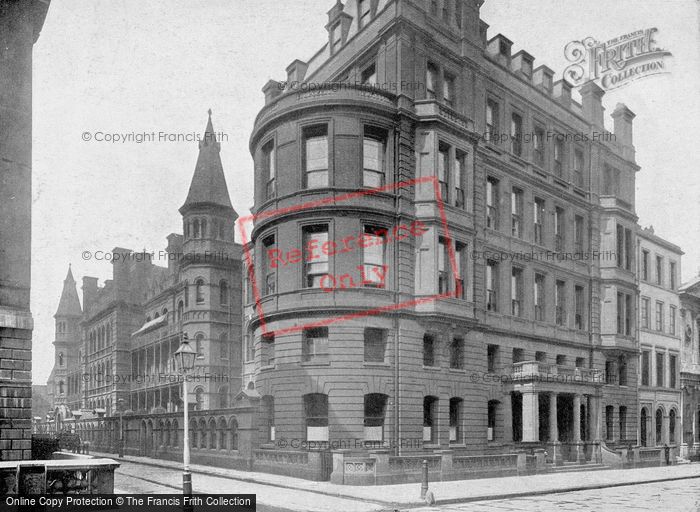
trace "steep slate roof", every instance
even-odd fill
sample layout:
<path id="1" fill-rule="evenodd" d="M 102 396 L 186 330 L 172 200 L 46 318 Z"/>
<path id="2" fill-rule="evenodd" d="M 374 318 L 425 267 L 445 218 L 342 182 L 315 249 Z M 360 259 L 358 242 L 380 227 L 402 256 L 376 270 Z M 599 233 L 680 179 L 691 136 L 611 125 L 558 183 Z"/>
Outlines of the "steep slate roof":
<path id="1" fill-rule="evenodd" d="M 55 316 L 81 316 L 82 312 L 76 288 L 76 283 L 73 277 L 70 265 L 64 283 L 62 293 Z"/>

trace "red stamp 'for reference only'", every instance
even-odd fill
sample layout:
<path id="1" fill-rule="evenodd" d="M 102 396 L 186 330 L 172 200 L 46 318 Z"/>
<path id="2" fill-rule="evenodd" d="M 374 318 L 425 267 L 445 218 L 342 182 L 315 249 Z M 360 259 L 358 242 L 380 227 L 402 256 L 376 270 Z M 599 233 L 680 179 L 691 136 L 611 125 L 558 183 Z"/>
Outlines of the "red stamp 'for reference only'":
<path id="1" fill-rule="evenodd" d="M 289 207 L 264 211 L 259 214 L 240 217 L 237 222 L 243 245 L 256 310 L 263 335 L 288 333 L 316 327 L 322 327 L 344 321 L 412 307 L 440 299 L 462 296 L 462 281 L 458 270 L 454 247 L 450 236 L 438 177 L 431 176 L 397 183 L 307 202 Z M 355 198 L 389 192 L 404 187 L 409 187 L 422 183 L 432 184 L 437 202 L 444 237 L 447 242 L 447 254 L 455 284 L 455 290 L 346 314 L 326 318 L 321 320 L 273 330 L 268 329 L 261 301 L 261 295 L 252 255 L 248 245 L 249 239 L 245 225 L 265 218 L 294 213 L 332 204 L 338 204 Z M 361 233 L 338 240 L 328 240 L 328 232 L 312 234 L 304 241 L 303 247 L 282 251 L 275 248 L 262 255 L 268 267 L 276 270 L 291 265 L 306 265 L 303 287 L 319 289 L 329 294 L 335 290 L 359 287 L 374 288 L 384 288 L 389 268 L 383 261 L 384 246 L 401 241 L 411 236 L 418 237 L 427 231 L 427 226 L 418 219 L 408 224 L 403 224 L 388 228 L 367 228 Z M 365 257 L 363 263 L 349 272 L 339 275 L 328 274 L 328 261 L 332 256 L 358 250 L 364 251 Z"/>

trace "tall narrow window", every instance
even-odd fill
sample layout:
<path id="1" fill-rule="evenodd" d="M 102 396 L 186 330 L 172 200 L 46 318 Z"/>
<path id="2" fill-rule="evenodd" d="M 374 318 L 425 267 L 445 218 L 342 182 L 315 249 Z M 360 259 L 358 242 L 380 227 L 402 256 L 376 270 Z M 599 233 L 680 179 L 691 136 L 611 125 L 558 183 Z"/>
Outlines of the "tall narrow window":
<path id="1" fill-rule="evenodd" d="M 613 196 L 619 194 L 619 170 L 612 168 L 606 164 L 604 167 L 603 178 L 603 195 Z"/>
<path id="2" fill-rule="evenodd" d="M 665 357 L 663 353 L 657 351 L 656 356 L 656 387 L 664 387 L 665 383 L 664 374 L 665 376 L 664 369 Z"/>
<path id="3" fill-rule="evenodd" d="M 534 306 L 535 320 L 540 321 L 544 321 L 545 313 L 545 276 L 541 274 L 535 274 L 534 299 Z"/>
<path id="4" fill-rule="evenodd" d="M 556 324 L 560 326 L 566 325 L 566 298 L 565 296 L 566 286 L 564 281 L 560 281 L 556 281 L 555 298 L 555 316 Z"/>
<path id="5" fill-rule="evenodd" d="M 522 269 L 513 267 L 511 277 L 511 314 L 514 316 L 521 316 L 522 312 L 521 310 L 522 300 L 521 301 L 522 293 Z"/>
<path id="6" fill-rule="evenodd" d="M 642 352 L 641 375 L 642 385 L 646 386 L 650 386 L 650 366 L 651 362 L 650 357 L 650 352 L 647 350 L 643 350 Z"/>
<path id="7" fill-rule="evenodd" d="M 263 425 L 267 430 L 266 440 L 271 442 L 275 441 L 275 425 L 274 402 L 274 397 L 270 395 L 266 395 L 262 397 L 263 421 Z"/>
<path id="8" fill-rule="evenodd" d="M 303 228 L 304 252 L 304 286 L 310 288 L 319 287 L 323 285 L 324 277 L 328 276 L 329 268 L 329 263 L 327 251 L 318 250 L 328 242 L 328 225 L 316 225 L 314 226 L 307 226 Z"/>
<path id="9" fill-rule="evenodd" d="M 496 312 L 498 309 L 497 303 L 498 281 L 498 262 L 489 259 L 486 266 L 486 304 L 487 310 Z"/>
<path id="10" fill-rule="evenodd" d="M 495 372 L 497 368 L 498 362 L 499 346 L 490 344 L 487 347 L 487 371 L 490 373 Z"/>
<path id="11" fill-rule="evenodd" d="M 449 292 L 449 283 L 448 260 L 448 241 L 441 237 L 438 243 L 438 290 L 439 294 L 445 294 Z"/>
<path id="12" fill-rule="evenodd" d="M 487 227 L 493 229 L 498 229 L 498 212 L 499 198 L 498 185 L 499 183 L 497 179 L 489 177 L 486 183 L 486 219 Z"/>
<path id="13" fill-rule="evenodd" d="M 643 249 L 642 254 L 641 268 L 642 280 L 649 282 L 649 251 Z"/>
<path id="14" fill-rule="evenodd" d="M 273 334 L 266 334 L 261 337 L 261 366 L 273 366 L 275 363 L 275 338 Z"/>
<path id="15" fill-rule="evenodd" d="M 585 326 L 584 305 L 585 305 L 584 292 L 584 288 L 581 286 L 575 286 L 575 292 L 574 296 L 575 302 L 575 329 L 583 330 Z"/>
<path id="16" fill-rule="evenodd" d="M 337 53 L 337 52 L 342 44 L 342 30 L 341 23 L 337 23 L 332 27 L 331 32 L 331 50 L 333 54 Z"/>
<path id="17" fill-rule="evenodd" d="M 535 198 L 534 203 L 533 209 L 534 233 L 534 242 L 540 245 L 543 245 L 544 236 L 545 202 L 542 198 Z"/>
<path id="18" fill-rule="evenodd" d="M 312 393 L 303 396 L 304 409 L 306 429 L 306 441 L 313 442 L 326 442 L 329 440 L 328 423 L 328 395 L 319 393 Z"/>
<path id="19" fill-rule="evenodd" d="M 274 294 L 276 291 L 276 268 L 271 265 L 277 250 L 275 236 L 274 234 L 270 234 L 262 240 L 263 248 L 263 276 L 264 282 L 262 288 L 265 295 Z"/>
<path id="20" fill-rule="evenodd" d="M 456 207 L 464 209 L 466 206 L 466 197 L 465 193 L 466 187 L 466 156 L 464 152 L 457 150 L 455 154 L 455 170 L 454 174 L 455 186 L 455 196 L 454 201 Z"/>
<path id="21" fill-rule="evenodd" d="M 423 403 L 423 442 L 432 444 L 437 442 L 437 420 L 438 398 L 433 396 L 425 396 Z"/>
<path id="22" fill-rule="evenodd" d="M 486 105 L 486 134 L 487 140 L 494 143 L 498 143 L 499 137 L 499 133 L 500 128 L 499 123 L 500 116 L 498 103 L 489 99 Z"/>
<path id="23" fill-rule="evenodd" d="M 329 171 L 328 158 L 329 154 L 328 139 L 328 129 L 326 125 L 311 127 L 304 130 L 304 161 L 303 161 L 305 181 L 305 187 L 310 189 L 315 188 L 325 187 L 329 185 Z"/>
<path id="24" fill-rule="evenodd" d="M 365 127 L 364 131 L 363 148 L 363 186 L 371 188 L 378 188 L 384 186 L 385 178 L 386 145 L 387 135 L 386 131 L 372 127 Z"/>
<path id="25" fill-rule="evenodd" d="M 223 280 L 219 284 L 219 295 L 220 293 L 219 301 L 221 306 L 227 306 L 229 303 L 229 287 L 227 281 Z"/>
<path id="26" fill-rule="evenodd" d="M 386 331 L 382 329 L 372 328 L 365 328 L 364 333 L 364 362 L 374 362 L 383 363 L 385 359 L 386 335 Z"/>
<path id="27" fill-rule="evenodd" d="M 661 256 L 657 256 L 656 259 L 656 284 L 661 286 L 662 284 L 663 286 L 663 259 Z"/>
<path id="28" fill-rule="evenodd" d="M 614 406 L 606 406 L 605 411 L 606 436 L 606 440 L 614 440 Z"/>
<path id="29" fill-rule="evenodd" d="M 676 335 L 676 325 L 677 307 L 673 305 L 670 306 L 669 317 L 669 333 L 674 336 Z"/>
<path id="30" fill-rule="evenodd" d="M 463 443 L 462 427 L 461 429 L 462 421 L 462 409 L 463 399 L 456 397 L 452 397 L 449 402 L 449 420 L 450 422 L 449 443 Z"/>
<path id="31" fill-rule="evenodd" d="M 425 334 L 423 338 L 423 366 L 435 366 L 435 345 L 433 336 Z"/>
<path id="32" fill-rule="evenodd" d="M 276 191 L 275 178 L 276 180 L 276 171 L 275 152 L 274 141 L 270 141 L 262 147 L 263 167 L 263 174 L 266 178 L 266 198 L 269 199 L 275 197 Z"/>
<path id="33" fill-rule="evenodd" d="M 511 117 L 511 150 L 514 155 L 518 156 L 522 156 L 522 118 L 519 114 L 513 113 Z"/>
<path id="34" fill-rule="evenodd" d="M 661 408 L 658 408 L 655 414 L 656 432 L 655 431 L 656 437 L 656 444 L 660 446 L 662 442 L 663 422 L 663 412 Z"/>
<path id="35" fill-rule="evenodd" d="M 627 363 L 626 358 L 623 354 L 618 357 L 618 373 L 619 379 L 618 381 L 620 386 L 627 386 Z"/>
<path id="36" fill-rule="evenodd" d="M 446 73 L 445 73 L 443 77 L 443 99 L 445 104 L 451 107 L 454 107 L 455 91 L 455 77 Z"/>
<path id="37" fill-rule="evenodd" d="M 561 253 L 564 249 L 565 241 L 565 213 L 563 209 L 559 207 L 555 207 L 555 217 L 554 222 L 555 226 L 555 250 Z"/>
<path id="38" fill-rule="evenodd" d="M 449 204 L 449 178 L 450 170 L 449 159 L 450 147 L 440 141 L 438 155 L 438 179 L 440 187 L 440 193 L 442 201 Z"/>
<path id="39" fill-rule="evenodd" d="M 465 279 L 464 275 L 466 271 L 466 245 L 457 241 L 455 244 L 456 275 L 454 276 L 455 288 L 455 297 L 462 299 L 466 298 L 465 285 Z"/>
<path id="40" fill-rule="evenodd" d="M 386 405 L 388 401 L 388 396 L 384 394 L 374 393 L 364 395 L 364 439 L 365 443 L 380 443 L 384 441 L 384 428 Z"/>
<path id="41" fill-rule="evenodd" d="M 487 406 L 487 441 L 496 441 L 496 425 L 498 410 L 499 402 L 496 400 L 489 400 Z"/>
<path id="42" fill-rule="evenodd" d="M 544 167 L 544 129 L 540 126 L 536 126 L 534 130 L 533 146 L 534 154 L 534 163 L 541 168 Z"/>
<path id="43" fill-rule="evenodd" d="M 438 71 L 438 67 L 431 63 L 428 62 L 426 72 L 426 83 L 427 99 L 436 99 L 436 94 Z"/>
<path id="44" fill-rule="evenodd" d="M 554 142 L 554 173 L 557 177 L 562 178 L 564 177 L 564 143 L 558 135 Z"/>
<path id="45" fill-rule="evenodd" d="M 669 261 L 669 287 L 672 291 L 676 289 L 676 263 L 671 261 L 670 263 Z"/>
<path id="46" fill-rule="evenodd" d="M 664 303 L 659 301 L 656 302 L 655 319 L 655 327 L 656 331 L 663 332 L 664 328 L 664 322 L 663 313 Z"/>
<path id="47" fill-rule="evenodd" d="M 203 353 L 204 345 L 204 335 L 200 333 L 196 335 L 195 340 L 195 346 L 196 358 L 199 359 L 203 359 L 204 357 L 204 351 Z"/>
<path id="48" fill-rule="evenodd" d="M 642 327 L 646 329 L 650 329 L 650 298 L 643 297 L 641 303 L 642 312 L 641 310 L 642 319 Z"/>
<path id="49" fill-rule="evenodd" d="M 522 235 L 522 221 L 523 199 L 523 192 L 521 189 L 513 187 L 511 195 L 511 200 L 512 236 L 520 238 Z"/>
<path id="50" fill-rule="evenodd" d="M 227 334 L 228 333 L 224 332 L 219 335 L 219 355 L 222 360 L 229 360 L 229 343 Z"/>
<path id="51" fill-rule="evenodd" d="M 363 285 L 370 287 L 385 288 L 386 273 L 388 268 L 385 264 L 385 253 L 386 237 L 387 229 L 375 226 L 364 226 L 363 249 Z"/>
<path id="52" fill-rule="evenodd" d="M 625 229 L 625 269 L 632 272 L 633 250 L 632 231 L 629 229 Z"/>
<path id="53" fill-rule="evenodd" d="M 619 425 L 620 439 L 621 441 L 626 439 L 627 417 L 627 406 L 619 406 Z"/>
<path id="54" fill-rule="evenodd" d="M 454 337 L 452 341 L 450 347 L 450 368 L 455 369 L 464 369 L 464 340 L 458 337 Z"/>
<path id="55" fill-rule="evenodd" d="M 205 300 L 204 297 L 204 282 L 202 279 L 198 279 L 195 283 L 196 290 L 195 291 L 196 303 L 199 304 L 203 304 Z"/>
<path id="56" fill-rule="evenodd" d="M 369 22 L 371 18 L 371 0 L 358 0 L 358 15 L 359 13 L 358 22 L 360 29 L 366 26 Z"/>
<path id="57" fill-rule="evenodd" d="M 576 149 L 574 153 L 574 185 L 578 187 L 583 188 L 584 184 L 583 172 L 584 162 L 584 156 L 582 150 Z"/>
<path id="58" fill-rule="evenodd" d="M 625 333 L 624 329 L 625 309 L 625 294 L 618 292 L 617 295 L 617 334 L 624 335 Z"/>
<path id="59" fill-rule="evenodd" d="M 304 329 L 302 337 L 302 362 L 314 362 L 323 363 L 327 362 L 329 353 L 328 336 L 328 327 L 319 327 L 315 328 Z"/>
<path id="60" fill-rule="evenodd" d="M 676 441 L 676 412 L 673 408 L 669 413 L 669 442 L 674 445 Z"/>
<path id="61" fill-rule="evenodd" d="M 574 221 L 574 237 L 575 251 L 581 253 L 584 251 L 584 220 L 582 216 L 576 214 Z"/>
<path id="62" fill-rule="evenodd" d="M 677 386 L 677 379 L 676 375 L 677 369 L 677 356 L 674 354 L 669 354 L 669 387 L 675 389 Z"/>

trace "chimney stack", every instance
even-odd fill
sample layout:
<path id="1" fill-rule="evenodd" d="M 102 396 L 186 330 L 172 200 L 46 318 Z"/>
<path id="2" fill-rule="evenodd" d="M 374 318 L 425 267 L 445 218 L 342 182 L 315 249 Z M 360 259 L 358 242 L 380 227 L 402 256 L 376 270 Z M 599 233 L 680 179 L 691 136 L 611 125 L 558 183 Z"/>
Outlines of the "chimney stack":
<path id="1" fill-rule="evenodd" d="M 633 120 L 636 116 L 624 103 L 618 103 L 612 115 L 614 122 L 614 134 L 618 143 L 622 146 L 624 157 L 630 160 L 634 160 L 635 152 L 633 141 Z"/>
<path id="2" fill-rule="evenodd" d="M 584 115 L 589 122 L 595 126 L 600 128 L 604 128 L 604 108 L 602 105 L 602 98 L 605 93 L 603 89 L 598 86 L 595 82 L 590 81 L 583 85 L 580 91 L 582 98 L 582 105 Z"/>

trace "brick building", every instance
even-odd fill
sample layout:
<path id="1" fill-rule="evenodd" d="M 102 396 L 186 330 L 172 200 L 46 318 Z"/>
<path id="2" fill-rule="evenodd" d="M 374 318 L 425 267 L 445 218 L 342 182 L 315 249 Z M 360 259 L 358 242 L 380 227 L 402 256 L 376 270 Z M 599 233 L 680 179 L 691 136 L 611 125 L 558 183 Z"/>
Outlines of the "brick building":
<path id="1" fill-rule="evenodd" d="M 0 411 L 0 460 L 14 460 L 29 459 L 31 455 L 31 358 L 33 324 L 30 308 L 31 215 L 32 113 L 32 45 L 37 41 L 51 0 L 29 0 L 21 2 L 0 0 L 0 183 L 0 238 L 2 245 L 0 252 L 0 397 L 2 404 Z"/>
<path id="2" fill-rule="evenodd" d="M 591 459 L 592 442 L 606 437 L 610 444 L 637 438 L 637 365 L 635 164 L 632 134 L 633 113 L 621 103 L 613 112 L 614 134 L 604 130 L 603 90 L 591 83 L 581 89 L 582 103 L 571 98 L 571 87 L 524 50 L 512 53 L 513 43 L 501 34 L 487 37 L 488 25 L 479 19 L 480 1 L 350 0 L 336 3 L 328 13 L 328 42 L 308 61 L 296 60 L 289 65 L 285 82 L 270 81 L 264 86 L 265 104 L 256 119 L 250 143 L 255 168 L 254 227 L 250 234 L 249 283 L 246 287 L 244 384 L 262 396 L 261 443 L 294 439 L 345 448 L 388 446 L 398 453 L 452 448 L 468 454 L 510 452 L 519 446 L 544 446 L 550 458 Z M 392 184 L 435 178 L 444 204 L 444 219 L 433 183 L 425 181 L 368 194 L 346 194 Z M 354 250 L 325 253 L 317 248 L 364 237 L 374 249 L 355 244 Z M 418 222 L 426 229 L 418 235 L 388 240 L 394 229 Z M 605 369 L 614 365 L 624 378 L 604 380 Z M 385 308 L 377 315 L 352 317 L 374 308 Z M 270 254 L 291 256 L 283 265 Z M 604 431 L 604 419 L 615 424 Z"/>
<path id="3" fill-rule="evenodd" d="M 227 407 L 231 394 L 240 391 L 241 302 L 241 246 L 234 242 L 234 225 L 237 215 L 231 204 L 219 154 L 220 148 L 210 118 L 199 146 L 199 154 L 187 198 L 180 210 L 183 220 L 183 234 L 169 234 L 166 252 L 168 268 L 154 265 L 154 254 L 117 247 L 111 251 L 112 277 L 99 287 L 97 277 L 82 277 L 82 313 L 71 270 L 66 278 L 56 317 L 55 365 L 49 380 L 57 429 L 66 421 L 103 419 L 120 412 L 134 414 L 169 413 L 182 410 L 181 383 L 177 379 L 173 355 L 185 333 L 198 353 L 195 370 L 198 380 L 190 389 L 190 406 L 196 410 Z"/>
<path id="4" fill-rule="evenodd" d="M 700 452 L 700 274 L 679 287 L 681 305 L 679 325 L 679 334 L 681 338 L 680 384 L 681 392 L 683 423 L 683 448 L 687 454 L 697 456 Z"/>

